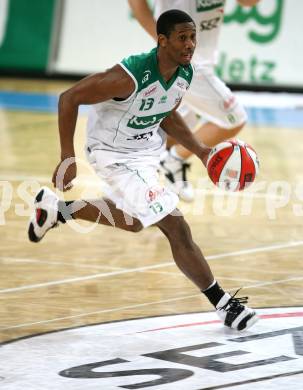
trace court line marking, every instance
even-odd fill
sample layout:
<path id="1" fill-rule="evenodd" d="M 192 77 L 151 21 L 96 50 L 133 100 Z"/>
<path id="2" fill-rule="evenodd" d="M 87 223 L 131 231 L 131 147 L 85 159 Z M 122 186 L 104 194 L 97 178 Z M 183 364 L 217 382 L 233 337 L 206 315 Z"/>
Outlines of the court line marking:
<path id="1" fill-rule="evenodd" d="M 105 273 L 100 273 L 86 276 L 64 279 L 55 281 L 22 286 L 13 288 L 4 289 L 0 290 L 0 294 L 12 293 L 14 292 L 23 291 L 57 285 L 74 283 L 81 282 L 89 280 L 98 279 L 126 274 L 130 273 L 143 272 L 149 270 L 161 268 L 174 265 L 176 264 L 173 261 L 147 266 L 135 268 L 127 269 Z M 303 246 L 303 241 L 298 241 L 296 242 L 291 242 L 262 247 L 253 248 L 215 255 L 206 256 L 206 260 L 222 259 L 227 257 L 253 254 L 268 251 L 272 251 L 280 249 L 284 249 L 292 247 Z"/>
<path id="2" fill-rule="evenodd" d="M 0 327 L 0 331 L 10 330 L 13 329 L 42 324 L 50 323 L 72 319 L 77 318 L 84 317 L 101 314 L 114 312 L 143 307 L 160 304 L 167 303 L 195 298 L 201 298 L 203 294 L 199 293 L 200 294 L 189 295 L 181 297 L 173 298 L 157 301 L 148 302 L 140 304 L 131 305 L 114 308 L 79 314 L 70 316 L 53 318 L 53 319 L 37 321 L 38 322 L 27 323 L 6 327 Z M 303 276 L 299 278 L 284 279 L 271 282 L 265 282 L 243 287 L 243 289 L 255 288 L 265 286 L 284 283 L 288 283 L 291 281 L 299 281 L 303 280 Z M 238 290 L 238 287 L 229 290 L 230 292 Z M 127 319 L 124 320 L 127 321 Z"/>
<path id="3" fill-rule="evenodd" d="M 95 268 L 117 270 L 122 270 L 126 269 L 125 267 L 121 267 L 105 265 L 96 264 L 96 265 L 92 264 L 78 263 L 70 263 L 64 262 L 43 260 L 24 258 L 18 258 L 3 256 L 0 257 L 0 262 L 15 263 L 25 263 L 44 264 L 60 266 L 68 266 L 78 268 Z"/>
<path id="4" fill-rule="evenodd" d="M 177 272 L 161 271 L 146 271 L 146 273 L 161 275 L 168 275 L 172 276 L 181 277 L 185 279 L 187 279 L 185 275 L 181 272 Z M 217 279 L 223 280 L 227 280 L 237 282 L 258 282 L 258 280 L 250 279 L 233 278 L 229 277 L 225 277 L 217 276 Z M 284 273 L 285 275 L 285 272 Z"/>

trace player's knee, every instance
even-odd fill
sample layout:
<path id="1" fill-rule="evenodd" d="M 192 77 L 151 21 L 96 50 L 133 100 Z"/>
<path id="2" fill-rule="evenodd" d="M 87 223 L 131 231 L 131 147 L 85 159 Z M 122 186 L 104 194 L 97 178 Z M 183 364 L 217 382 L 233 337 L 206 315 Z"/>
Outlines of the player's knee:
<path id="1" fill-rule="evenodd" d="M 182 217 L 178 217 L 178 222 L 177 220 L 175 231 L 175 235 L 176 241 L 177 241 L 183 244 L 183 245 L 187 243 L 191 243 L 192 240 L 190 228 L 188 224 L 185 220 L 183 216 Z"/>
<path id="2" fill-rule="evenodd" d="M 245 121 L 241 123 L 236 126 L 231 128 L 227 130 L 229 135 L 231 136 L 229 138 L 237 136 L 239 133 L 243 128 L 246 124 L 246 121 Z"/>
<path id="3" fill-rule="evenodd" d="M 165 220 L 161 227 L 161 229 L 167 237 L 169 241 L 175 243 L 176 245 L 180 244 L 184 245 L 183 244 L 187 242 L 191 242 L 191 234 L 189 226 L 185 220 L 183 216 L 170 216 L 166 218 L 165 219 Z"/>

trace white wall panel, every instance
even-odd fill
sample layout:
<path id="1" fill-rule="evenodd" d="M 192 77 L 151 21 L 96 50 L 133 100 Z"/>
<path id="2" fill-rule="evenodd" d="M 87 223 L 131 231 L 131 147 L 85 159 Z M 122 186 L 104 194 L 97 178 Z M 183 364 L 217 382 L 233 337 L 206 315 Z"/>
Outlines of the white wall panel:
<path id="1" fill-rule="evenodd" d="M 139 24 L 130 18 L 130 13 L 127 0 L 65 0 L 65 3 L 61 36 L 60 38 L 58 56 L 54 67 L 57 72 L 68 73 L 89 73 L 104 69 L 111 66 L 126 56 L 132 54 L 150 50 L 154 46 L 153 41 L 142 29 Z"/>
<path id="2" fill-rule="evenodd" d="M 295 0 L 262 0 L 256 9 L 244 8 L 239 8 L 235 0 L 226 0 L 226 12 L 227 22 L 222 29 L 220 41 L 220 54 L 218 60 L 218 73 L 226 81 L 234 83 L 303 87 L 303 29 L 302 25 L 303 7 L 303 1 Z M 150 50 L 154 45 L 153 41 L 143 30 L 135 20 L 131 19 L 127 0 L 65 0 L 65 9 L 58 53 L 53 69 L 58 72 L 84 74 L 99 71 L 111 66 L 127 55 Z"/>

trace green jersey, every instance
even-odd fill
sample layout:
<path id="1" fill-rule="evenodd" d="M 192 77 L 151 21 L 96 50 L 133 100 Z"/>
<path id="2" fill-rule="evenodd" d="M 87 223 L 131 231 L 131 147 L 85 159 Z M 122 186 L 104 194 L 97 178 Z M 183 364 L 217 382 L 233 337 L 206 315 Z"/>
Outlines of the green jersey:
<path id="1" fill-rule="evenodd" d="M 141 155 L 155 155 L 159 153 L 165 141 L 162 131 L 159 131 L 159 126 L 162 120 L 167 117 L 180 101 L 188 88 L 193 76 L 193 69 L 191 65 L 184 67 L 180 66 L 170 80 L 166 82 L 159 71 L 157 59 L 157 50 L 155 47 L 151 52 L 126 58 L 119 64 L 129 75 L 135 83 L 135 90 L 127 99 L 123 100 L 114 99 L 94 105 L 89 116 L 88 125 L 88 147 L 122 154 Z"/>

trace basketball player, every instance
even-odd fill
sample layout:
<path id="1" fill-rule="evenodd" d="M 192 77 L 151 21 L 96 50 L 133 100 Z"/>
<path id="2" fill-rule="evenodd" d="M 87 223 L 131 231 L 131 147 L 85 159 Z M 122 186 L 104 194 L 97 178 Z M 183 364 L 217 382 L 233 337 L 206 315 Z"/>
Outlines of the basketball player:
<path id="1" fill-rule="evenodd" d="M 197 138 L 206 145 L 213 146 L 225 140 L 236 136 L 244 126 L 247 119 L 244 109 L 230 90 L 214 73 L 220 29 L 223 22 L 225 0 L 155 0 L 155 17 L 157 18 L 161 13 L 170 9 L 180 9 L 190 14 L 197 26 L 197 46 L 193 61 L 196 72 L 190 89 L 185 98 L 185 103 L 181 106 L 180 111 L 189 126 L 193 129 L 199 126 L 195 133 Z M 161 165 L 171 189 L 178 193 L 181 199 L 185 201 L 191 201 L 195 198 L 192 186 L 187 180 L 187 170 L 190 165 L 186 160 L 192 155 L 191 151 L 179 144 L 172 147 L 169 152 L 164 154 L 161 158 Z M 156 24 L 147 0 L 128 0 L 134 15 L 145 30 L 157 41 Z M 255 6 L 259 0 L 236 0 L 242 6 Z M 203 125 L 197 125 L 197 113 L 206 121 Z M 168 143 L 172 145 L 174 141 Z"/>
<path id="2" fill-rule="evenodd" d="M 176 208 L 178 197 L 174 192 L 160 186 L 157 171 L 161 152 L 165 146 L 164 131 L 172 136 L 204 162 L 210 150 L 196 139 L 176 110 L 192 79 L 193 71 L 190 63 L 196 44 L 196 30 L 195 23 L 189 15 L 179 10 L 171 10 L 160 15 L 157 23 L 158 47 L 146 54 L 130 56 L 108 70 L 85 78 L 60 96 L 59 105 L 59 128 L 61 148 L 61 160 L 54 171 L 53 182 L 56 187 L 64 191 L 69 189 L 77 171 L 74 148 L 74 134 L 79 104 L 93 104 L 88 120 L 86 149 L 90 163 L 106 184 L 105 191 L 107 197 L 97 200 L 77 200 L 69 202 L 60 201 L 54 192 L 45 187 L 40 190 L 35 199 L 35 211 L 30 221 L 28 235 L 32 242 L 39 242 L 48 230 L 69 219 L 79 219 L 117 227 L 129 231 L 137 232 L 151 225 L 156 225 L 168 239 L 175 262 L 184 274 L 201 290 L 214 306 L 226 326 L 239 330 L 248 329 L 257 319 L 255 311 L 244 305 L 247 299 L 232 297 L 219 286 L 199 248 L 193 241 L 190 229 L 184 218 Z M 68 169 L 61 169 L 69 161 Z"/>

